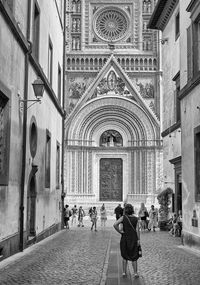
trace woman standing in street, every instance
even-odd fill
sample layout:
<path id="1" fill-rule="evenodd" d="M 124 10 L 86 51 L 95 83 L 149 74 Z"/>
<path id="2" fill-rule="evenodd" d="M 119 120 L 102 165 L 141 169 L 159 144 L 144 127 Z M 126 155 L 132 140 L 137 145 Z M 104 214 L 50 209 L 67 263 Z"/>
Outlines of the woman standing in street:
<path id="1" fill-rule="evenodd" d="M 140 235 L 138 222 L 138 218 L 133 215 L 134 212 L 133 207 L 131 204 L 126 204 L 124 211 L 124 215 L 117 220 L 114 224 L 114 226 L 115 230 L 121 234 L 120 246 L 121 254 L 121 255 L 123 259 L 122 263 L 123 267 L 123 276 L 124 278 L 127 274 L 127 265 L 128 261 L 131 261 L 132 263 L 133 268 L 134 272 L 134 277 L 137 278 L 139 277 L 137 269 L 137 261 L 139 257 L 139 254 L 138 247 L 140 244 Z M 124 224 L 123 225 L 123 231 L 122 229 L 121 231 L 119 227 L 120 223 Z"/>
<path id="2" fill-rule="evenodd" d="M 92 209 L 91 214 L 91 220 L 92 224 L 91 229 L 92 231 L 94 226 L 96 232 L 97 230 L 97 211 L 95 205 Z"/>
<path id="3" fill-rule="evenodd" d="M 85 215 L 85 213 L 83 209 L 82 210 L 82 206 L 80 206 L 78 212 L 78 220 L 79 224 L 78 222 L 78 227 L 84 227 L 83 222 L 83 218 Z"/>
<path id="4" fill-rule="evenodd" d="M 147 209 L 144 204 L 145 203 L 141 203 L 141 206 L 138 213 L 139 218 L 140 222 L 140 226 L 141 230 L 143 230 L 147 229 L 147 219 L 148 213 Z"/>
<path id="5" fill-rule="evenodd" d="M 101 221 L 101 226 L 105 227 L 106 219 L 107 221 L 107 216 L 106 211 L 104 203 L 100 209 Z"/>
<path id="6" fill-rule="evenodd" d="M 157 223 L 158 217 L 157 211 L 154 207 L 154 205 L 151 205 L 151 208 L 149 212 L 149 218 L 148 229 L 150 232 L 152 228 L 155 233 L 155 228 L 157 227 Z"/>

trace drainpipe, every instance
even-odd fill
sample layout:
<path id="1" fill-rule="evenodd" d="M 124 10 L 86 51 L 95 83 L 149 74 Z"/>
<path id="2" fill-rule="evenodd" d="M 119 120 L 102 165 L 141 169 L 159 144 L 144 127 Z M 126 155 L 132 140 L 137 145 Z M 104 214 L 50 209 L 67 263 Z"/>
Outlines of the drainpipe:
<path id="1" fill-rule="evenodd" d="M 28 90 L 28 82 L 29 62 L 29 55 L 31 52 L 31 43 L 29 49 L 29 50 L 25 55 L 25 65 L 24 86 L 24 96 L 23 115 L 23 128 L 22 149 L 22 165 L 21 182 L 20 203 L 20 223 L 19 250 L 23 252 L 24 246 L 24 194 L 25 180 L 26 160 L 26 147 L 27 127 L 27 108 Z M 30 38 L 30 28 L 31 8 L 31 0 L 28 1 L 27 12 L 27 31 L 26 35 L 28 42 Z"/>
<path id="2" fill-rule="evenodd" d="M 66 112 L 64 111 L 64 114 L 62 120 L 62 153 L 61 172 L 61 182 L 62 186 L 61 195 L 61 227 L 63 230 L 64 226 L 64 214 L 63 216 L 64 210 L 64 200 L 65 196 L 64 187 L 64 159 L 65 141 L 65 120 Z M 64 27 L 63 34 L 63 87 L 63 93 L 62 104 L 63 110 L 65 110 L 65 61 L 65 45 L 66 21 L 66 1 L 64 0 L 64 10 L 63 29 Z"/>

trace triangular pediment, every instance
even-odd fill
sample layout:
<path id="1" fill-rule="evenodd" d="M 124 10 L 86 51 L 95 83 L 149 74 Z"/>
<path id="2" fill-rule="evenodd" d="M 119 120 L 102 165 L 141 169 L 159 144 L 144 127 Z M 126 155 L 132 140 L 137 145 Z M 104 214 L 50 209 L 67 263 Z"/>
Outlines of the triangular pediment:
<path id="1" fill-rule="evenodd" d="M 128 99 L 132 100 L 141 106 L 149 115 L 158 126 L 159 122 L 156 116 L 140 94 L 138 87 L 135 82 L 132 81 L 117 61 L 113 54 L 109 59 L 93 81 L 88 87 L 83 94 L 74 107 L 67 120 L 67 121 L 75 115 L 86 102 L 93 99 L 98 97 L 111 96 L 117 96 L 117 97 L 121 96 Z"/>

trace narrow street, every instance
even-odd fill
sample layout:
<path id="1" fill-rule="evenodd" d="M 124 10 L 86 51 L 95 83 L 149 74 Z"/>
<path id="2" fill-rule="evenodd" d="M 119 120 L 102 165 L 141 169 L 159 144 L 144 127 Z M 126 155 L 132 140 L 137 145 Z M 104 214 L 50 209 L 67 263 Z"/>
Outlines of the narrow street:
<path id="1" fill-rule="evenodd" d="M 0 285 L 22 284 L 43 285 L 63 285 L 77 285 L 81 284 L 88 285 L 118 285 L 122 284 L 149 285 L 198 285 L 200 277 L 200 254 L 187 250 L 182 247 L 180 238 L 175 238 L 171 236 L 166 232 L 146 232 L 141 234 L 143 257 L 139 259 L 139 272 L 140 278 L 136 279 L 132 278 L 133 274 L 130 264 L 127 278 L 122 278 L 121 260 L 119 249 L 119 236 L 112 227 L 113 221 L 108 221 L 105 230 L 101 229 L 99 224 L 98 232 L 94 232 L 90 230 L 90 221 L 85 221 L 85 227 L 81 228 L 74 226 L 67 230 L 63 230 L 46 239 L 41 242 L 30 247 L 23 252 L 6 259 L 0 263 Z"/>

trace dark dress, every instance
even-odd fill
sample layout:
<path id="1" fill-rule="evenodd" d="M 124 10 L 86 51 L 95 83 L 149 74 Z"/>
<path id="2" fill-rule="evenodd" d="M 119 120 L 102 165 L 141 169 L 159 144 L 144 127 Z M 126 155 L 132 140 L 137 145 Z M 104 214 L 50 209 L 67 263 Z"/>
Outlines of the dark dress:
<path id="1" fill-rule="evenodd" d="M 123 216 L 123 230 L 124 232 L 121 237 L 120 245 L 121 255 L 123 259 L 132 261 L 136 261 L 139 257 L 138 253 L 138 249 L 137 242 L 138 238 L 136 230 L 137 222 L 138 222 L 138 218 L 134 216 L 128 216 L 129 220 L 134 228 L 134 230 L 131 226 L 126 216 Z"/>

